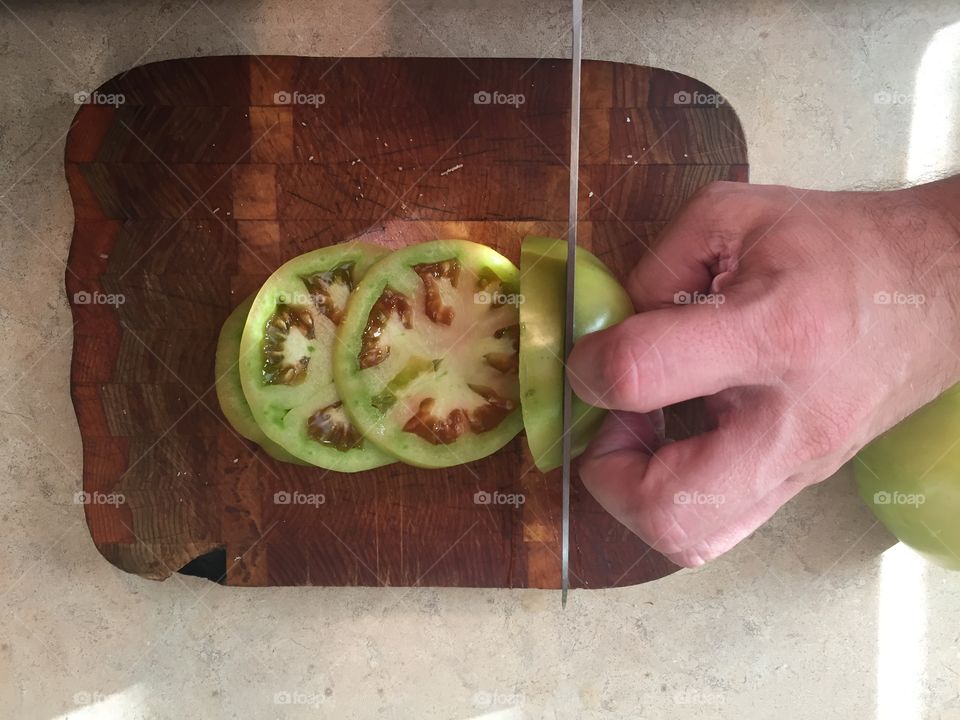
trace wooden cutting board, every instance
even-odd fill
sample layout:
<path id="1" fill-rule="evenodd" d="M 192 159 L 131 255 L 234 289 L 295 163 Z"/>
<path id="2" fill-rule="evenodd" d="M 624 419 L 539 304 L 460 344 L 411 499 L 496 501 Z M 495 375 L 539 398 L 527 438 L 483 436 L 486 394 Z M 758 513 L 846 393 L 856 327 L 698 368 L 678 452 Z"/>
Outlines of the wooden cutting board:
<path id="1" fill-rule="evenodd" d="M 351 476 L 278 463 L 235 434 L 223 420 L 213 389 L 214 350 L 219 328 L 230 311 L 284 261 L 306 251 L 363 235 L 395 247 L 438 237 L 461 237 L 488 244 L 517 262 L 520 239 L 527 234 L 563 236 L 566 216 L 570 62 L 531 59 L 215 57 L 162 62 L 135 68 L 105 83 L 78 112 L 67 139 L 65 169 L 77 217 L 65 280 L 75 323 L 71 389 L 83 442 L 83 500 L 90 533 L 103 556 L 123 570 L 159 580 L 181 569 L 234 585 L 392 585 L 556 588 L 560 581 L 560 476 L 534 470 L 521 436 L 492 457 L 460 467 L 431 471 L 396 465 Z M 580 240 L 623 278 L 685 198 L 708 181 L 747 179 L 746 145 L 736 114 L 712 89 L 689 77 L 653 68 L 587 61 L 583 68 Z M 605 513 L 577 481 L 572 489 L 571 586 L 601 588 L 648 582 L 677 569 Z M 523 504 L 478 504 L 477 493 L 523 494 Z M 278 492 L 323 497 L 307 504 L 278 503 Z"/>

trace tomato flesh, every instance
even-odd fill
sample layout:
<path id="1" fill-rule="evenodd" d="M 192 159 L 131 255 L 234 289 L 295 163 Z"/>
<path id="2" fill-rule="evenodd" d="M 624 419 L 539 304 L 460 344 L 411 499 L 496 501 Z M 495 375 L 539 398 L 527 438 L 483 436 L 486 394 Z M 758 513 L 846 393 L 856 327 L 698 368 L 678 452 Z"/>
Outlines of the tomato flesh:
<path id="1" fill-rule="evenodd" d="M 348 472 L 370 469 L 392 462 L 392 458 L 374 444 L 366 442 L 343 409 L 332 375 L 332 353 L 337 340 L 337 327 L 343 320 L 352 291 L 364 272 L 388 251 L 377 246 L 354 243 L 346 243 L 305 254 L 285 263 L 266 281 L 254 300 L 245 325 L 240 350 L 241 383 L 255 420 L 265 434 L 295 457 L 319 467 Z"/>
<path id="2" fill-rule="evenodd" d="M 516 290 L 519 272 L 509 261 L 488 247 L 461 240 L 429 242 L 399 250 L 376 264 L 360 282 L 338 331 L 339 341 L 334 354 L 334 375 L 346 410 L 363 435 L 406 462 L 431 468 L 465 463 L 485 456 L 505 445 L 520 430 L 519 386 L 514 359 L 517 354 L 514 329 L 518 323 L 517 305 L 492 301 Z"/>
<path id="3" fill-rule="evenodd" d="M 256 422 L 242 389 L 239 366 L 239 354 L 243 329 L 255 296 L 254 294 L 236 307 L 223 324 L 218 340 L 215 358 L 215 388 L 219 403 L 224 416 L 236 432 L 243 437 L 256 443 L 263 448 L 265 452 L 276 459 L 287 462 L 302 463 L 300 461 L 266 436 Z"/>

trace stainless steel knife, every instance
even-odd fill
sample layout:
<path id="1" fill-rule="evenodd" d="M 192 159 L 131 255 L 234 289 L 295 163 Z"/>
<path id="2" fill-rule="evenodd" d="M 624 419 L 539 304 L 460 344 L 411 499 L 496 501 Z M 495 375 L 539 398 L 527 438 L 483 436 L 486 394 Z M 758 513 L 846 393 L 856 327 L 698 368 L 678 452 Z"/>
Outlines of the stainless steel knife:
<path id="1" fill-rule="evenodd" d="M 577 244 L 577 226 L 581 73 L 583 8 L 582 0 L 572 0 L 572 71 L 570 128 L 569 193 L 566 268 L 564 345 L 564 369 L 567 363 L 573 343 L 575 256 Z M 562 607 L 566 606 L 569 584 L 570 492 L 571 486 L 571 449 L 572 395 L 569 379 L 564 371 L 562 420 L 563 424 L 562 447 L 562 523 L 561 546 L 561 599 Z"/>

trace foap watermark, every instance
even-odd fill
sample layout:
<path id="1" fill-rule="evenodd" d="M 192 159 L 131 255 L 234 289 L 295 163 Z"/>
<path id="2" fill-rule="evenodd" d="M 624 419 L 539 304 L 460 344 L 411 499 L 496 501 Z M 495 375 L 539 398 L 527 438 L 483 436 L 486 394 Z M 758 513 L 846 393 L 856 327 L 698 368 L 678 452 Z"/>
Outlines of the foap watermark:
<path id="1" fill-rule="evenodd" d="M 718 307 L 725 303 L 725 295 L 718 293 L 710 293 L 679 291 L 674 294 L 674 303 L 678 305 L 711 305 Z"/>
<path id="2" fill-rule="evenodd" d="M 673 99 L 675 105 L 696 106 L 717 106 L 725 104 L 725 98 L 719 94 L 715 93 L 705 93 L 698 91 L 689 91 L 683 90 L 675 93 Z"/>
<path id="3" fill-rule="evenodd" d="M 925 295 L 917 293 L 906 293 L 895 291 L 879 291 L 874 294 L 874 303 L 878 305 L 896 305 L 919 306 L 925 304 Z"/>
<path id="4" fill-rule="evenodd" d="M 478 690 L 472 697 L 473 706 L 479 709 L 485 709 L 499 707 L 515 707 L 522 706 L 525 702 L 525 697 L 523 693 L 483 690 Z"/>
<path id="5" fill-rule="evenodd" d="M 525 302 L 525 298 L 523 294 L 519 293 L 505 293 L 497 291 L 493 292 L 481 291 L 474 294 L 474 303 L 482 305 L 508 305 L 517 306 Z"/>
<path id="6" fill-rule="evenodd" d="M 312 294 L 308 292 L 301 292 L 296 291 L 292 292 L 283 292 L 278 294 L 276 303 L 280 304 L 300 306 L 306 305 L 308 306 L 313 305 L 316 301 L 316 297 Z"/>
<path id="7" fill-rule="evenodd" d="M 75 504 L 86 505 L 110 505 L 116 507 L 125 503 L 125 496 L 120 492 L 105 493 L 98 491 L 91 492 L 83 491 L 76 491 L 73 496 L 73 500 Z"/>
<path id="8" fill-rule="evenodd" d="M 75 705 L 87 705 L 104 702 L 107 698 L 107 695 L 99 691 L 92 691 L 82 690 L 74 693 L 72 700 Z"/>
<path id="9" fill-rule="evenodd" d="M 277 505 L 305 505 L 317 507 L 326 503 L 325 495 L 321 493 L 305 493 L 297 491 L 290 492 L 285 490 L 275 492 L 273 496 L 273 502 Z"/>
<path id="10" fill-rule="evenodd" d="M 295 705 L 312 707 L 317 708 L 325 702 L 326 698 L 326 693 L 295 691 L 284 691 L 273 692 L 273 701 L 275 705 Z"/>
<path id="11" fill-rule="evenodd" d="M 688 491 L 681 491 L 674 494 L 674 503 L 678 505 L 713 505 L 718 506 L 725 503 L 725 496 L 722 494 L 704 493 L 696 491 L 692 492 Z"/>
<path id="12" fill-rule="evenodd" d="M 874 104 L 879 105 L 907 105 L 912 103 L 912 96 L 908 94 L 895 91 L 883 90 L 875 93 L 873 97 Z"/>
<path id="13" fill-rule="evenodd" d="M 915 507 L 925 504 L 926 498 L 924 494 L 918 493 L 905 493 L 898 491 L 891 492 L 885 491 L 879 491 L 874 494 L 873 498 L 875 505 L 909 505 Z"/>
<path id="14" fill-rule="evenodd" d="M 73 98 L 76 105 L 100 105 L 117 107 L 125 103 L 125 95 L 122 93 L 104 93 L 98 90 L 93 91 L 82 91 L 74 93 Z"/>
<path id="15" fill-rule="evenodd" d="M 521 93 L 506 93 L 494 90 L 492 91 L 481 90 L 473 94 L 473 103 L 477 105 L 509 105 L 517 108 L 521 105 L 525 104 L 525 95 Z"/>
<path id="16" fill-rule="evenodd" d="M 497 491 L 491 492 L 479 490 L 473 496 L 475 505 L 509 505 L 518 508 L 525 503 L 525 495 L 521 493 L 505 493 Z"/>
<path id="17" fill-rule="evenodd" d="M 77 305 L 111 305 L 117 307 L 124 304 L 126 300 L 125 295 L 118 293 L 105 293 L 98 291 L 91 292 L 85 291 L 79 291 L 73 294 L 73 302 Z"/>
<path id="18" fill-rule="evenodd" d="M 279 91 L 274 94 L 274 103 L 280 105 L 306 105 L 316 107 L 325 104 L 326 99 L 324 93 L 305 93 L 297 90 L 291 91 Z"/>

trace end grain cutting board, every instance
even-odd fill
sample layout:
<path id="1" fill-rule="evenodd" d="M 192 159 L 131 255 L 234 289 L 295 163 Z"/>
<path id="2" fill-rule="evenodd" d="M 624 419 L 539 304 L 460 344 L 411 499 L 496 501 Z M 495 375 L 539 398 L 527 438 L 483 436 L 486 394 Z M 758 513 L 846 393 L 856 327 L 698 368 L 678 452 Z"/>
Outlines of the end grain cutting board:
<path id="1" fill-rule="evenodd" d="M 70 383 L 82 438 L 86 520 L 97 548 L 116 566 L 145 577 L 161 579 L 183 568 L 234 585 L 393 585 L 555 588 L 560 582 L 560 472 L 543 475 L 534 470 L 521 436 L 491 458 L 434 472 L 398 464 L 355 476 L 277 463 L 226 426 L 213 391 L 214 348 L 220 326 L 230 311 L 284 261 L 306 251 L 362 235 L 394 247 L 438 237 L 461 237 L 491 245 L 517 263 L 520 238 L 528 234 L 563 236 L 567 217 L 569 61 L 513 59 L 214 57 L 162 62 L 135 68 L 105 83 L 77 115 L 66 144 L 66 173 L 77 217 L 65 280 L 76 326 Z M 745 144 L 736 113 L 703 83 L 665 70 L 588 61 L 583 68 L 580 240 L 623 278 L 685 198 L 708 181 L 748 179 Z M 573 485 L 570 583 L 575 587 L 600 588 L 642 583 L 677 569 L 609 517 L 577 482 Z M 522 506 L 477 504 L 476 492 L 523 493 Z M 323 495 L 323 504 L 281 504 L 273 499 L 281 492 Z"/>

